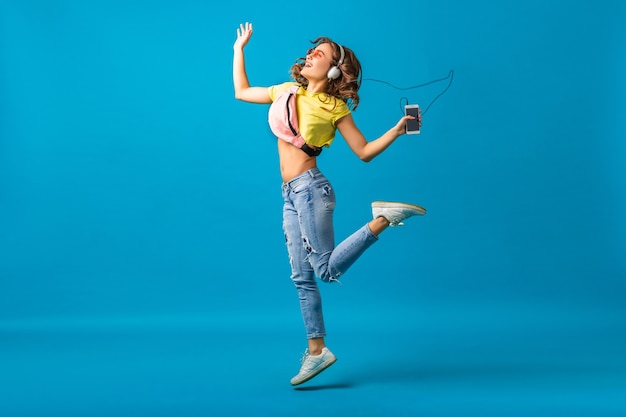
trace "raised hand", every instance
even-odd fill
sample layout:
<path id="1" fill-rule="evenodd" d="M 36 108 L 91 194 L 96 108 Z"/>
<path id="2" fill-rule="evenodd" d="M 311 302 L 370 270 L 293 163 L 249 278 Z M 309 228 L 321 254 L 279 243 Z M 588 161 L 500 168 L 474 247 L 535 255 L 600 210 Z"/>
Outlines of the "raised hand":
<path id="1" fill-rule="evenodd" d="M 253 25 L 247 21 L 245 24 L 241 24 L 237 30 L 237 38 L 234 44 L 234 49 L 242 49 L 246 46 L 252 35 L 253 31 Z"/>

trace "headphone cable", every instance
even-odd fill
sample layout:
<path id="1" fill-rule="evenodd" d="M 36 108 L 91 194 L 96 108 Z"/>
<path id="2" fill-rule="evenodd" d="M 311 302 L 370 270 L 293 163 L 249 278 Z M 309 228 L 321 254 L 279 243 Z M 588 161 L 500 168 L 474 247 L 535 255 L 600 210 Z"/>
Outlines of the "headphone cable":
<path id="1" fill-rule="evenodd" d="M 430 108 L 435 101 L 445 93 L 449 89 L 452 84 L 454 74 L 454 70 L 452 68 L 446 77 L 438 79 L 432 80 L 428 82 L 418 85 L 409 87 L 398 87 L 386 81 L 372 78 L 363 78 L 362 81 L 372 81 L 382 83 L 388 85 L 393 88 L 399 90 L 407 90 L 420 88 L 437 82 L 442 81 L 449 79 L 449 82 L 445 89 L 434 98 L 428 105 L 422 113 L 425 114 Z M 402 113 L 404 114 L 404 109 L 402 105 L 402 101 L 406 100 L 408 105 L 409 99 L 403 96 L 400 100 L 400 104 Z"/>

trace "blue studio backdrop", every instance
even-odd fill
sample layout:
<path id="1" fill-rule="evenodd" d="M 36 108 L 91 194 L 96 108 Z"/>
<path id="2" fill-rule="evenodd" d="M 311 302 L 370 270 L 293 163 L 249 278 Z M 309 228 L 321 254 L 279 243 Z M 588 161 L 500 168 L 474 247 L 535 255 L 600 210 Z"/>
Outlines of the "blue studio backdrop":
<path id="1" fill-rule="evenodd" d="M 0 6 L 0 360 L 1 416 L 144 415 L 290 415 L 325 412 L 329 415 L 501 415 L 525 411 L 549 415 L 597 412 L 615 416 L 626 410 L 618 393 L 625 388 L 626 273 L 626 121 L 626 7 L 622 1 L 394 1 L 368 5 L 322 1 L 312 5 L 248 1 L 215 4 L 201 1 L 25 1 L 4 1 Z M 317 36 L 328 36 L 354 50 L 363 66 L 361 102 L 353 117 L 366 138 L 374 139 L 398 122 L 405 102 L 426 107 L 421 135 L 403 136 L 371 163 L 360 162 L 340 136 L 317 160 L 337 191 L 336 238 L 342 239 L 370 219 L 372 200 L 406 201 L 424 206 L 428 213 L 387 231 L 336 285 L 322 285 L 330 344 L 340 359 L 315 391 L 295 392 L 286 382 L 296 370 L 305 341 L 282 232 L 280 181 L 276 144 L 267 125 L 267 106 L 236 101 L 232 85 L 232 47 L 239 22 L 252 22 L 256 31 L 244 52 L 251 84 L 267 86 L 289 80 L 289 68 Z M 380 362 L 367 372 L 373 358 L 384 353 L 398 362 Z M 241 372 L 264 375 L 241 385 Z M 262 364 L 249 357 L 259 352 L 273 357 Z"/>

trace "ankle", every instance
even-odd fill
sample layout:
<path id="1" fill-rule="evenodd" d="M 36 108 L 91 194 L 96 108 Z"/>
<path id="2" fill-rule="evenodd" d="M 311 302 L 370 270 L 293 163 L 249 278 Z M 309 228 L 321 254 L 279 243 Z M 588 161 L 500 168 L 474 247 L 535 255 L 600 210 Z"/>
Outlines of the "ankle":
<path id="1" fill-rule="evenodd" d="M 321 354 L 323 349 L 325 345 L 323 338 L 316 338 L 314 339 L 310 339 L 308 345 L 309 354 L 312 356 L 317 356 Z"/>
<path id="2" fill-rule="evenodd" d="M 371 232 L 376 236 L 377 236 L 385 230 L 390 224 L 390 222 L 385 218 L 386 217 L 380 216 L 368 222 L 368 226 Z"/>

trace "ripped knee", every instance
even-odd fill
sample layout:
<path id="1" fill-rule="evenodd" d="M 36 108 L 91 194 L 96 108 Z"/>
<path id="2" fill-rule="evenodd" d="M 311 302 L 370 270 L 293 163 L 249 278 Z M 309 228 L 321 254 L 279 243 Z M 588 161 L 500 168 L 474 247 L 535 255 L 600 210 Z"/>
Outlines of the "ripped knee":
<path id="1" fill-rule="evenodd" d="M 321 256 L 315 257 L 316 261 L 323 257 L 318 252 L 310 243 L 309 239 L 305 235 L 302 238 L 303 249 L 304 248 L 307 255 L 306 256 L 305 261 L 309 262 L 313 267 L 315 271 L 316 275 L 322 282 L 329 283 L 338 282 L 340 284 L 339 277 L 342 273 L 331 274 L 327 263 L 323 264 L 317 264 L 317 265 L 312 262 L 311 256 L 315 254 Z"/>

